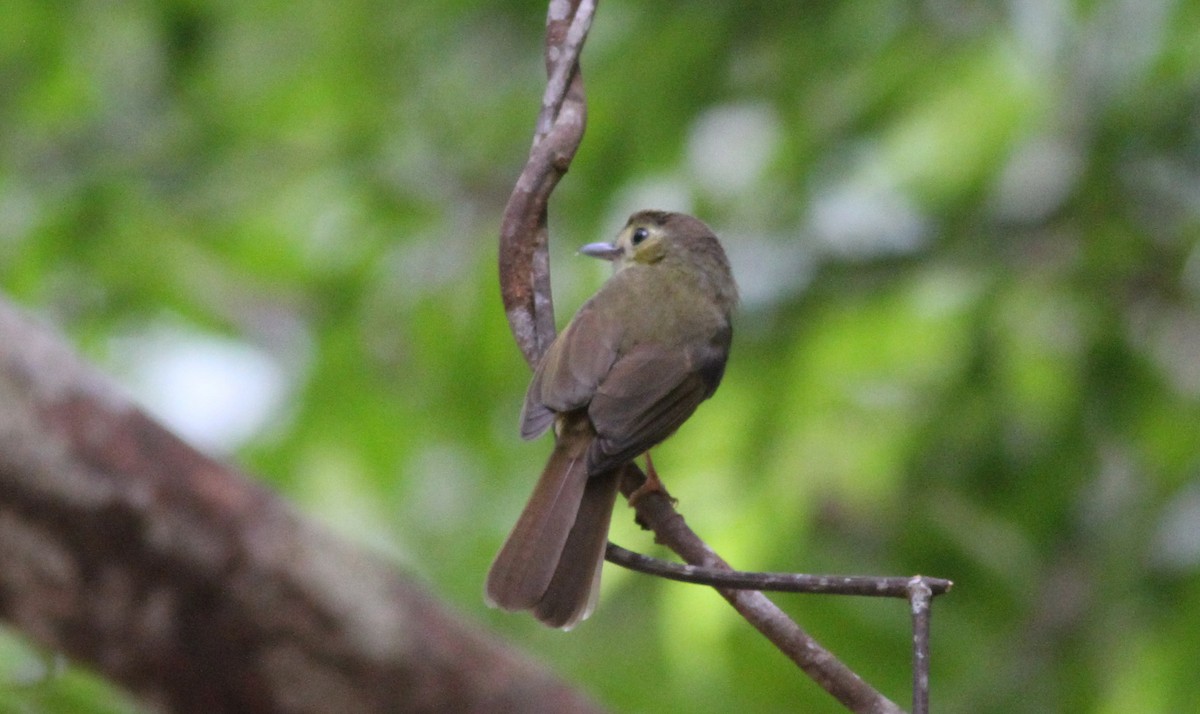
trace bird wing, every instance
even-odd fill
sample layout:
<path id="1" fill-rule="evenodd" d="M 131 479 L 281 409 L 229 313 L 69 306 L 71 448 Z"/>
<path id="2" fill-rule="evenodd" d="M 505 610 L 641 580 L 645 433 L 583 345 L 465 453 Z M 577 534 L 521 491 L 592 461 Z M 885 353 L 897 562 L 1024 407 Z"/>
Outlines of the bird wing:
<path id="1" fill-rule="evenodd" d="M 587 411 L 598 435 L 588 452 L 589 473 L 596 473 L 618 466 L 633 459 L 668 437 L 693 413 L 697 406 L 714 392 L 722 376 L 728 351 L 729 335 L 723 332 L 712 342 L 681 350 L 654 344 L 640 344 L 619 358 L 597 388 Z"/>
<path id="2" fill-rule="evenodd" d="M 554 341 L 539 364 L 527 391 L 521 417 L 521 436 L 526 439 L 537 438 L 554 422 L 555 414 L 585 407 L 616 362 L 622 330 L 619 322 L 603 315 L 593 307 L 594 300 L 584 304 L 568 326 Z"/>

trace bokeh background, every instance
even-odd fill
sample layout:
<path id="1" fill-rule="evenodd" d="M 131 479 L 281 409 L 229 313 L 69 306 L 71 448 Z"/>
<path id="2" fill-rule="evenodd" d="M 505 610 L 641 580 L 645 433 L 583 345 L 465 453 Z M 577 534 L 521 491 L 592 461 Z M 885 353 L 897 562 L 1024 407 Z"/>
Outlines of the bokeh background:
<path id="1" fill-rule="evenodd" d="M 1187 0 L 901 0 L 669 3 L 603 0 L 583 58 L 591 113 L 585 142 L 551 205 L 555 291 L 560 323 L 604 280 L 605 268 L 573 255 L 577 245 L 612 235 L 634 208 L 691 210 L 723 236 L 744 294 L 725 384 L 655 459 L 693 527 L 734 563 L 748 569 L 951 577 L 957 588 L 935 604 L 932 696 L 935 712 L 1182 712 L 1200 696 L 1200 198 L 1200 3 Z M 520 442 L 515 425 L 528 372 L 506 329 L 495 272 L 499 214 L 528 149 L 542 87 L 543 3 L 215 0 L 6 0 L 0 25 L 0 292 L 61 328 L 84 354 L 196 445 L 244 466 L 330 528 L 395 560 L 469 619 L 524 648 L 619 712 L 840 711 L 711 592 L 608 568 L 600 610 L 570 635 L 483 607 L 482 576 L 539 472 L 549 444 Z M 905 602 L 781 595 L 779 603 L 862 675 L 900 703 L 909 698 L 908 614 Z M 7 630 L 0 637 L 0 710 L 18 712 L 134 712 L 137 705 L 76 665 L 56 663 Z M 614 541 L 660 555 L 619 506 Z"/>

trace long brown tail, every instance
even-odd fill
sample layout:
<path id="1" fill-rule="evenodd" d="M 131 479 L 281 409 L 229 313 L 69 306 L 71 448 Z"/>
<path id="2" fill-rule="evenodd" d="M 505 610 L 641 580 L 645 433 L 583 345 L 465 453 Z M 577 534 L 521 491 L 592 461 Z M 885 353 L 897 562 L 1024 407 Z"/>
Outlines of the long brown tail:
<path id="1" fill-rule="evenodd" d="M 533 610 L 535 617 L 548 626 L 570 629 L 590 615 L 596 604 L 612 512 L 615 505 L 620 469 L 590 477 L 587 482 L 576 520 L 565 545 L 556 570 L 545 593 Z"/>
<path id="2" fill-rule="evenodd" d="M 485 597 L 489 604 L 509 611 L 532 610 L 538 619 L 550 626 L 568 628 L 590 614 L 616 493 L 616 472 L 587 477 L 586 454 L 593 435 L 564 429 L 526 506 L 487 574 Z"/>
<path id="3" fill-rule="evenodd" d="M 577 515 L 587 481 L 586 452 L 591 440 L 583 435 L 567 434 L 559 439 L 525 507 L 508 538 L 496 557 L 488 574 L 485 595 L 489 604 L 510 611 L 531 609 L 540 601 L 551 580 Z"/>

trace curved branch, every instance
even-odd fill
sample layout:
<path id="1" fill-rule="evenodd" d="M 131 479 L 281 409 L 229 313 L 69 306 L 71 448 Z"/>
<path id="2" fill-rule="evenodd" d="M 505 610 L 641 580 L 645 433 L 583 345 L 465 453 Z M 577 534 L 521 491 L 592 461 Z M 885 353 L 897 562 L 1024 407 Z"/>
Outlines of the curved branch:
<path id="1" fill-rule="evenodd" d="M 551 292 L 548 248 L 547 205 L 551 193 L 565 173 L 582 139 L 586 122 L 586 100 L 578 62 L 579 54 L 590 27 L 595 5 L 593 0 L 552 0 L 547 19 L 546 63 L 549 77 L 530 154 L 505 208 L 499 243 L 499 267 L 502 298 L 513 335 L 527 362 L 534 366 L 555 336 L 555 325 Z"/>
<path id="2" fill-rule="evenodd" d="M 505 209 L 500 235 L 499 264 L 502 299 L 515 341 L 531 366 L 535 365 L 555 335 L 548 260 L 547 204 L 551 192 L 565 173 L 581 141 L 585 124 L 586 108 L 578 57 L 596 5 L 590 0 L 551 0 L 548 14 L 546 54 L 549 77 L 531 152 Z M 819 684 L 855 713 L 888 714 L 902 711 L 858 677 L 794 623 L 760 592 L 725 588 L 719 591 L 743 616 Z M 688 528 L 664 495 L 655 493 L 637 502 L 638 520 L 656 533 L 656 539 L 691 564 L 730 571 L 730 567 Z M 645 477 L 632 463 L 625 471 L 621 489 L 627 496 Z"/>

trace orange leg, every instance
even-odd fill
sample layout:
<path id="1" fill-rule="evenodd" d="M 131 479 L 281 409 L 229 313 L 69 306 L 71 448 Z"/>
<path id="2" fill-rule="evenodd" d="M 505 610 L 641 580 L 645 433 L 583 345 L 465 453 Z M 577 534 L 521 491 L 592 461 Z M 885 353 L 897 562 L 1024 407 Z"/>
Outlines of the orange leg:
<path id="1" fill-rule="evenodd" d="M 656 492 L 661 493 L 673 502 L 676 500 L 670 495 L 659 477 L 651 459 L 650 452 L 645 452 L 646 464 L 646 478 L 645 482 L 631 493 L 628 499 L 629 506 L 636 507 L 641 499 L 652 493 Z"/>

